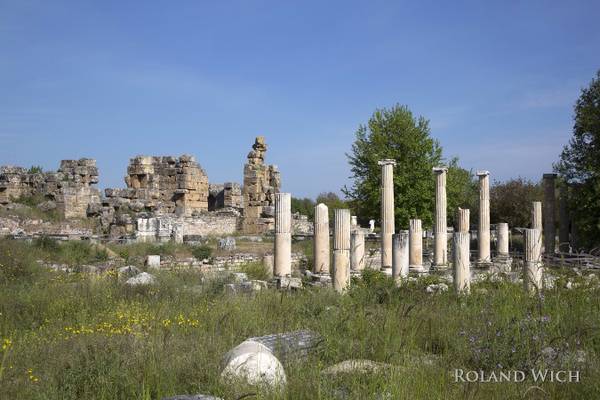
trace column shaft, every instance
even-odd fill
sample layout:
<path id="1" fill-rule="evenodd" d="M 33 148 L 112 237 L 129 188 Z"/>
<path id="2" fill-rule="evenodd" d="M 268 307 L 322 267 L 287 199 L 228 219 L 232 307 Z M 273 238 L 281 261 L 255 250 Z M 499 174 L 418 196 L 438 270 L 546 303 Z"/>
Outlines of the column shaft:
<path id="1" fill-rule="evenodd" d="M 377 163 L 382 167 L 381 190 L 381 269 L 392 268 L 392 236 L 395 231 L 394 193 L 393 168 L 395 164 L 395 160 L 382 160 Z"/>
<path id="2" fill-rule="evenodd" d="M 290 193 L 275 193 L 275 238 L 274 261 L 274 276 L 279 277 L 291 275 L 291 197 Z"/>
<path id="3" fill-rule="evenodd" d="M 346 209 L 334 209 L 334 229 L 333 262 L 333 286 L 336 291 L 341 292 L 349 286 L 350 255 L 351 242 L 350 235 L 350 210 Z"/>
<path id="4" fill-rule="evenodd" d="M 505 257 L 509 257 L 509 230 L 508 223 L 497 223 L 497 234 L 498 242 L 497 240 L 498 246 L 497 250 L 499 256 Z"/>
<path id="5" fill-rule="evenodd" d="M 447 169 L 445 167 L 433 168 L 433 170 L 436 175 L 436 188 L 435 211 L 434 236 L 434 266 L 439 267 L 443 267 L 447 266 L 447 209 L 446 186 L 446 173 Z"/>
<path id="6" fill-rule="evenodd" d="M 459 293 L 468 293 L 470 290 L 470 234 L 467 232 L 455 232 L 453 236 L 454 272 L 454 282 L 455 290 Z"/>
<path id="7" fill-rule="evenodd" d="M 477 239 L 478 237 L 478 263 L 487 263 L 491 262 L 490 247 L 490 213 L 489 182 L 489 172 L 485 171 L 481 171 L 476 174 L 479 176 L 480 190 L 479 215 L 479 225 Z"/>
<path id="8" fill-rule="evenodd" d="M 534 292 L 542 289 L 542 285 L 543 271 L 541 255 L 542 241 L 542 236 L 540 231 L 536 229 L 526 229 L 524 233 L 524 265 L 525 269 L 524 274 L 524 281 L 525 289 L 530 292 Z"/>
<path id="9" fill-rule="evenodd" d="M 325 204 L 321 203 L 315 206 L 313 247 L 314 259 L 313 272 L 319 274 L 328 274 L 330 269 L 330 246 L 329 223 L 328 208 Z"/>
<path id="10" fill-rule="evenodd" d="M 411 219 L 409 222 L 409 267 L 414 270 L 418 272 L 424 272 L 425 270 L 423 265 L 422 254 L 422 244 L 423 240 L 422 235 L 422 225 L 420 219 Z"/>
<path id="11" fill-rule="evenodd" d="M 364 235 L 360 228 L 351 232 L 351 255 L 350 264 L 351 270 L 360 271 L 364 270 L 365 262 L 364 256 L 365 252 L 365 244 Z"/>
<path id="12" fill-rule="evenodd" d="M 532 204 L 532 212 L 531 225 L 531 229 L 536 229 L 542 232 L 542 225 L 543 227 L 542 218 L 542 202 L 538 201 L 533 201 Z"/>
<path id="13" fill-rule="evenodd" d="M 409 230 L 402 230 L 398 233 L 393 235 L 393 251 L 392 266 L 392 276 L 395 278 L 401 277 L 402 278 L 407 278 L 409 271 Z"/>
<path id="14" fill-rule="evenodd" d="M 543 174 L 544 190 L 544 211 L 543 215 L 544 225 L 543 229 L 544 233 L 544 245 L 546 254 L 553 255 L 555 252 L 556 230 L 555 221 L 555 182 L 556 174 Z"/>

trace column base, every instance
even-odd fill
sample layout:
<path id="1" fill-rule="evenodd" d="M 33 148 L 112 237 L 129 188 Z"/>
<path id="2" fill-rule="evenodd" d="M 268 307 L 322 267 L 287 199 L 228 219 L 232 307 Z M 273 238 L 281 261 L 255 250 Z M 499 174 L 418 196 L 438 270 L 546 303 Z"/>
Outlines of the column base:
<path id="1" fill-rule="evenodd" d="M 382 271 L 385 275 L 392 276 L 392 267 L 381 267 L 380 269 L 381 273 Z"/>
<path id="2" fill-rule="evenodd" d="M 428 273 L 429 271 L 429 269 L 422 265 L 409 265 L 409 272 L 422 273 Z"/>
<path id="3" fill-rule="evenodd" d="M 442 264 L 438 265 L 432 265 L 432 269 L 435 270 L 441 270 L 439 271 L 447 270 L 451 267 L 450 266 L 449 264 Z"/>
<path id="4" fill-rule="evenodd" d="M 294 290 L 302 288 L 302 282 L 301 278 L 297 278 L 289 276 L 283 276 L 281 277 L 275 277 L 275 281 L 277 289 L 282 290 Z"/>
<path id="5" fill-rule="evenodd" d="M 489 268 L 493 266 L 493 264 L 491 260 L 479 260 L 474 263 L 471 265 L 475 268 L 485 269 Z"/>

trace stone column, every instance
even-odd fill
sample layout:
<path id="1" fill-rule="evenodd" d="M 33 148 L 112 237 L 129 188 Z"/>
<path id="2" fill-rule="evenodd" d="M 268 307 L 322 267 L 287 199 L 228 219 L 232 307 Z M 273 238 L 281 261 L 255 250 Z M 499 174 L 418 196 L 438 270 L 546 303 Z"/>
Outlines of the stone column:
<path id="1" fill-rule="evenodd" d="M 395 160 L 391 159 L 384 159 L 377 163 L 382 167 L 381 190 L 381 269 L 384 270 L 392 267 L 392 236 L 395 231 L 394 195 L 393 168 L 396 164 Z"/>
<path id="2" fill-rule="evenodd" d="M 330 264 L 330 245 L 328 208 L 325 204 L 321 203 L 315 206 L 313 247 L 314 259 L 313 272 L 317 274 L 329 274 Z"/>
<path id="3" fill-rule="evenodd" d="M 274 276 L 279 277 L 291 275 L 291 234 L 292 230 L 291 217 L 291 197 L 290 193 L 275 193 L 275 237 L 274 260 Z"/>
<path id="4" fill-rule="evenodd" d="M 490 216 L 489 179 L 489 171 L 478 171 L 477 175 L 479 178 L 480 190 L 479 213 L 479 223 L 477 239 L 478 239 L 478 263 L 483 264 L 491 263 L 490 248 Z"/>
<path id="5" fill-rule="evenodd" d="M 570 220 L 568 208 L 568 186 L 564 182 L 560 185 L 559 214 L 559 250 L 563 252 L 569 251 L 570 243 L 570 239 L 569 235 L 570 231 Z"/>
<path id="6" fill-rule="evenodd" d="M 464 232 L 458 231 L 453 234 L 454 278 L 454 286 L 457 293 L 468 293 L 470 290 L 470 236 L 469 232 Z"/>
<path id="7" fill-rule="evenodd" d="M 556 230 L 555 223 L 555 184 L 556 174 L 543 174 L 544 192 L 544 211 L 543 215 L 544 225 L 543 229 L 544 235 L 544 245 L 546 254 L 553 255 L 555 251 Z"/>
<path id="8" fill-rule="evenodd" d="M 525 289 L 530 292 L 534 292 L 542 289 L 543 268 L 541 259 L 542 237 L 541 232 L 536 229 L 525 229 L 524 236 L 524 264 L 525 269 L 524 274 L 524 281 Z"/>
<path id="9" fill-rule="evenodd" d="M 422 228 L 422 224 L 420 219 L 411 219 L 409 222 L 409 265 L 410 269 L 419 272 L 426 272 L 426 271 L 423 265 L 422 256 L 422 245 L 423 239 Z"/>
<path id="10" fill-rule="evenodd" d="M 409 271 L 409 230 L 400 230 L 399 233 L 393 235 L 392 266 L 392 274 L 393 278 L 404 278 L 408 277 Z"/>
<path id="11" fill-rule="evenodd" d="M 271 254 L 265 254 L 263 257 L 263 265 L 269 279 L 273 277 L 274 267 L 274 256 Z"/>
<path id="12" fill-rule="evenodd" d="M 436 188 L 435 211 L 434 236 L 434 254 L 433 265 L 437 268 L 443 268 L 447 267 L 447 209 L 446 186 L 446 176 L 447 168 L 443 167 L 432 168 L 436 176 Z"/>
<path id="13" fill-rule="evenodd" d="M 509 257 L 509 230 L 508 223 L 497 223 L 497 234 L 498 242 L 497 240 L 498 245 L 497 249 L 498 253 L 498 256 L 506 258 Z"/>
<path id="14" fill-rule="evenodd" d="M 365 264 L 364 253 L 365 255 L 365 245 L 364 234 L 359 228 L 351 232 L 351 243 L 350 262 L 350 266 L 351 270 L 356 271 L 363 271 Z"/>
<path id="15" fill-rule="evenodd" d="M 471 210 L 467 209 L 458 208 L 456 218 L 456 231 L 459 232 L 469 232 L 470 228 L 470 211 Z"/>
<path id="16" fill-rule="evenodd" d="M 333 249 L 333 286 L 336 291 L 341 292 L 348 287 L 349 283 L 350 251 L 351 246 L 350 239 L 350 210 L 346 209 L 334 209 L 334 226 Z"/>
<path id="17" fill-rule="evenodd" d="M 538 201 L 533 201 L 532 204 L 532 212 L 531 225 L 531 229 L 536 229 L 542 232 L 542 202 Z"/>
<path id="18" fill-rule="evenodd" d="M 357 228 L 358 227 L 357 216 L 351 216 L 351 229 L 353 230 Z"/>

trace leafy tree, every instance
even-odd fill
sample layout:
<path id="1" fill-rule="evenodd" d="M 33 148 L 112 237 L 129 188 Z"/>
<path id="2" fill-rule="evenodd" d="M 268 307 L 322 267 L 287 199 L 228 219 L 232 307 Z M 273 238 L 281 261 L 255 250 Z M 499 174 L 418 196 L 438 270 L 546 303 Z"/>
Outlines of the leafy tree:
<path id="1" fill-rule="evenodd" d="M 347 154 L 354 180 L 352 187 L 344 187 L 343 192 L 348 198 L 351 205 L 362 223 L 372 219 L 380 219 L 380 191 L 381 169 L 377 162 L 382 159 L 395 159 L 397 164 L 394 169 L 395 213 L 397 226 L 407 228 L 409 218 L 421 218 L 425 227 L 431 227 L 433 223 L 435 199 L 435 182 L 432 167 L 443 165 L 448 166 L 447 185 L 447 193 L 449 210 L 453 210 L 458 206 L 469 206 L 473 193 L 473 181 L 471 173 L 459 167 L 456 158 L 445 164 L 442 155 L 442 149 L 438 142 L 430 136 L 429 122 L 423 116 L 416 118 L 406 106 L 396 105 L 388 109 L 379 109 L 375 111 L 366 126 L 361 124 L 356 132 L 356 137 L 351 153 Z M 452 221 L 455 212 L 448 212 L 449 220 Z"/>
<path id="2" fill-rule="evenodd" d="M 541 201 L 543 198 L 543 189 L 540 183 L 536 183 L 522 178 L 518 178 L 509 180 L 505 182 L 495 182 L 490 189 L 490 220 L 496 222 L 507 222 L 510 227 L 529 227 L 531 220 L 531 201 Z"/>
<path id="3" fill-rule="evenodd" d="M 291 202 L 291 209 L 292 213 L 299 213 L 305 215 L 307 215 L 310 220 L 312 220 L 314 216 L 314 209 L 315 203 L 312 199 L 308 198 L 296 198 L 292 197 Z"/>
<path id="4" fill-rule="evenodd" d="M 28 173 L 30 174 L 43 173 L 43 168 L 40 166 L 32 166 L 28 169 Z"/>
<path id="5" fill-rule="evenodd" d="M 566 184 L 572 187 L 569 203 L 570 212 L 572 221 L 576 224 L 581 245 L 592 247 L 600 244 L 600 88 L 600 69 L 587 88 L 582 89 L 574 108 L 574 124 L 572 137 L 561 153 L 560 160 L 554 167 Z"/>

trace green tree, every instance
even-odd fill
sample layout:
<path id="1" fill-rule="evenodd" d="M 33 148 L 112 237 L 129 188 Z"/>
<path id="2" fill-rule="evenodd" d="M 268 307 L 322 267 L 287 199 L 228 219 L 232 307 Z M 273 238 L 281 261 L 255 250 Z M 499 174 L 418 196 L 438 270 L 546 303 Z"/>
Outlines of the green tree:
<path id="1" fill-rule="evenodd" d="M 309 219 L 312 220 L 314 216 L 314 209 L 315 203 L 312 199 L 308 198 L 297 198 L 291 197 L 291 209 L 292 213 L 299 213 L 308 216 Z"/>
<path id="2" fill-rule="evenodd" d="M 459 167 L 456 158 L 445 164 L 442 155 L 442 149 L 437 140 L 430 136 L 429 122 L 422 116 L 416 118 L 406 106 L 396 105 L 388 109 L 379 109 L 375 111 L 366 126 L 361 124 L 356 132 L 356 138 L 348 157 L 354 182 L 350 188 L 344 187 L 343 192 L 349 200 L 350 204 L 362 223 L 372 219 L 380 219 L 380 189 L 381 169 L 377 162 L 382 159 L 395 159 L 397 164 L 394 169 L 395 213 L 397 226 L 407 228 L 409 218 L 421 218 L 425 227 L 432 227 L 435 198 L 435 181 L 432 170 L 434 166 L 446 165 L 449 169 L 447 179 L 448 201 L 449 211 L 460 205 L 469 205 L 472 194 L 472 173 Z M 453 220 L 454 212 L 448 212 L 449 220 Z"/>
<path id="3" fill-rule="evenodd" d="M 543 189 L 540 184 L 521 178 L 509 180 L 505 182 L 495 182 L 490 189 L 490 220 L 494 222 L 507 222 L 510 227 L 529 227 L 531 220 L 531 201 L 541 201 L 543 198 Z"/>
<path id="4" fill-rule="evenodd" d="M 566 184 L 572 187 L 569 203 L 571 218 L 573 222 L 577 227 L 579 244 L 589 247 L 600 245 L 600 88 L 600 69 L 587 88 L 582 89 L 574 108 L 574 124 L 572 137 L 561 153 L 560 160 L 554 167 Z"/>

